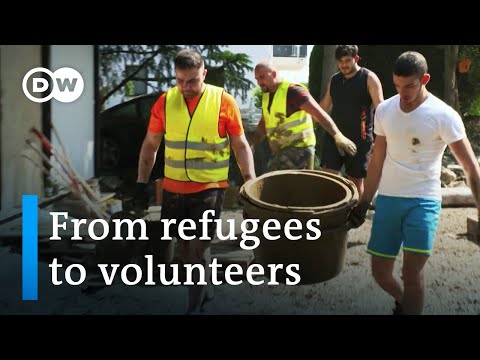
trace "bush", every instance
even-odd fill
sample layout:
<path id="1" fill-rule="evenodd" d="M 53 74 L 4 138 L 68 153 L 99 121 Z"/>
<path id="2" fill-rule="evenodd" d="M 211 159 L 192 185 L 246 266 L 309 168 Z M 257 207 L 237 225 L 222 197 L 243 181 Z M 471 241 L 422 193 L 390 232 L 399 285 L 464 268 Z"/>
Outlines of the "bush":
<path id="1" fill-rule="evenodd" d="M 472 61 L 469 71 L 465 73 L 457 73 L 458 77 L 458 84 L 460 107 L 462 115 L 466 117 L 480 117 L 480 45 L 461 45 L 459 51 L 459 59 L 468 58 Z"/>

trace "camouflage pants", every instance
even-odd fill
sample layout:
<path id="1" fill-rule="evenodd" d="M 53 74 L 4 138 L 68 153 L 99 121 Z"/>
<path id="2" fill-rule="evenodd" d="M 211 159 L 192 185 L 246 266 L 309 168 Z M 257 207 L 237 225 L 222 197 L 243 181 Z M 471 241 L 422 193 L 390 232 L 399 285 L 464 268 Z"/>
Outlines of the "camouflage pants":
<path id="1" fill-rule="evenodd" d="M 282 149 L 277 153 L 273 155 L 269 162 L 267 170 L 268 172 L 272 171 L 281 170 L 290 170 L 313 169 L 314 165 L 315 149 L 314 145 L 309 147 L 287 147 Z"/>
<path id="2" fill-rule="evenodd" d="M 163 219 L 176 219 L 176 224 L 171 226 L 171 236 L 177 237 L 179 254 L 180 259 L 183 264 L 201 264 L 205 270 L 205 279 L 207 285 L 198 284 L 200 277 L 200 272 L 196 271 L 192 273 L 192 280 L 195 285 L 188 285 L 188 305 L 187 314 L 195 313 L 199 312 L 203 304 L 214 298 L 214 289 L 211 279 L 211 268 L 209 265 L 211 262 L 210 240 L 200 240 L 203 234 L 203 228 L 200 220 L 206 210 L 215 210 L 215 216 L 208 216 L 209 219 L 219 219 L 223 205 L 225 194 L 225 189 L 212 188 L 193 194 L 180 194 L 163 191 L 163 199 L 161 217 Z M 191 240 L 182 239 L 178 234 L 178 224 L 184 219 L 192 219 L 195 223 L 195 229 L 184 231 L 185 235 L 190 236 L 196 236 Z M 215 235 L 216 223 L 208 222 L 208 237 L 212 239 Z M 182 265 L 179 274 L 181 281 L 185 281 L 185 272 Z"/>

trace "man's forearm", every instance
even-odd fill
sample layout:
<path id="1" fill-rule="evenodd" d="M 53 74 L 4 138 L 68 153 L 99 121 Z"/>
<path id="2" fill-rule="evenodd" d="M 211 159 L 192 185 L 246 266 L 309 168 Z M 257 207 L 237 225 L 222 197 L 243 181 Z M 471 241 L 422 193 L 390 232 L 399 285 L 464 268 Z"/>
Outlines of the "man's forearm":
<path id="1" fill-rule="evenodd" d="M 256 177 L 255 171 L 254 164 L 253 156 L 250 148 L 246 146 L 240 146 L 236 149 L 235 154 L 239 168 L 241 172 L 245 182 Z"/>
<path id="2" fill-rule="evenodd" d="M 155 163 L 156 157 L 156 153 L 155 148 L 154 150 L 150 144 L 144 143 L 142 146 L 139 158 L 138 169 L 138 173 L 137 182 L 147 183 L 150 177 L 151 172 Z"/>
<path id="3" fill-rule="evenodd" d="M 476 204 L 480 219 L 480 169 L 478 161 L 476 156 L 473 150 L 470 142 L 467 137 L 460 140 L 453 143 L 449 144 L 450 149 L 459 163 L 463 168 L 467 184 L 470 188 Z"/>
<path id="4" fill-rule="evenodd" d="M 364 184 L 364 190 L 361 201 L 365 201 L 366 202 L 371 203 L 378 189 L 382 172 L 383 164 L 376 163 L 371 161 L 368 166 L 367 174 L 368 174 Z"/>
<path id="5" fill-rule="evenodd" d="M 466 176 L 467 184 L 470 188 L 472 192 L 472 194 L 478 210 L 478 216 L 480 220 L 480 179 L 477 174 L 467 173 Z"/>
<path id="6" fill-rule="evenodd" d="M 338 128 L 332 118 L 327 114 L 326 115 L 328 116 L 325 116 L 319 115 L 313 118 L 323 127 L 325 131 L 333 137 L 336 134 L 340 132 Z"/>
<path id="7" fill-rule="evenodd" d="M 386 154 L 386 145 L 378 139 L 379 143 L 378 144 L 374 144 L 371 155 L 367 170 L 367 176 L 364 183 L 364 190 L 361 201 L 371 203 L 378 189 L 382 173 Z"/>

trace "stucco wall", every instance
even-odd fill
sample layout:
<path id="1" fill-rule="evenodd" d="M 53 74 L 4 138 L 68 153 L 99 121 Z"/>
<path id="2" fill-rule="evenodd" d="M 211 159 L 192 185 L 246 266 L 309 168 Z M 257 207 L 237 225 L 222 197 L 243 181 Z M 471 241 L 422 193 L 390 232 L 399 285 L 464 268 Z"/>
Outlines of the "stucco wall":
<path id="1" fill-rule="evenodd" d="M 0 215 L 21 207 L 21 194 L 41 194 L 43 187 L 41 171 L 20 155 L 25 149 L 25 141 L 29 134 L 29 130 L 33 126 L 41 129 L 41 104 L 35 103 L 26 98 L 22 90 L 22 78 L 32 68 L 41 66 L 41 46 L 33 45 L 1 45 L 0 50 L 1 106 L 1 139 L 0 143 L 1 149 L 1 206 Z"/>
<path id="2" fill-rule="evenodd" d="M 95 112 L 94 103 L 94 47 L 91 45 L 52 45 L 50 49 L 50 67 L 53 72 L 62 67 L 68 67 L 73 68 L 80 73 L 84 81 L 84 89 L 82 95 L 76 100 L 70 103 L 63 103 L 53 99 L 51 105 L 51 111 L 52 121 L 57 130 L 60 134 L 61 140 L 66 148 L 66 151 L 79 175 L 86 179 L 90 178 L 94 176 L 94 116 Z M 53 146 L 58 146 L 58 140 L 52 135 L 52 142 Z"/>
<path id="3" fill-rule="evenodd" d="M 0 50 L 0 81 L 1 91 L 0 95 L 1 111 L 0 118 L 1 188 L 0 219 L 21 210 L 22 194 L 36 194 L 43 198 L 43 178 L 42 171 L 28 160 L 21 156 L 23 152 L 41 164 L 40 157 L 25 145 L 26 138 L 36 139 L 30 135 L 30 128 L 34 126 L 42 131 L 42 104 L 33 102 L 26 97 L 22 89 L 22 81 L 25 74 L 33 68 L 42 66 L 42 47 L 38 45 L 1 45 Z M 62 67 L 70 67 L 76 69 L 82 76 L 85 85 L 82 95 L 72 103 L 62 103 L 54 99 L 50 100 L 51 110 L 51 119 L 58 131 L 68 154 L 79 175 L 87 179 L 94 176 L 94 65 L 94 47 L 90 45 L 56 45 L 50 47 L 50 64 L 46 66 L 53 72 Z M 58 149 L 58 141 L 52 133 L 52 145 Z"/>

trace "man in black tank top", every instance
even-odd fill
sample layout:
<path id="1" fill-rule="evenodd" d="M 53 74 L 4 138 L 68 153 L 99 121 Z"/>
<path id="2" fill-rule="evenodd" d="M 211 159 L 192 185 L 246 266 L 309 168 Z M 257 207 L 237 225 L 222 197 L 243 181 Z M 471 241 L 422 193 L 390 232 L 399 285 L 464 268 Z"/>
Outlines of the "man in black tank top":
<path id="1" fill-rule="evenodd" d="M 321 166 L 326 171 L 338 174 L 344 164 L 347 176 L 357 187 L 361 198 L 363 191 L 363 180 L 366 176 L 367 168 L 373 142 L 373 111 L 383 99 L 383 92 L 381 83 L 376 74 L 369 70 L 358 65 L 359 58 L 357 45 L 340 45 L 336 47 L 335 56 L 339 70 L 327 83 L 325 95 L 320 101 L 320 105 L 326 112 L 330 112 L 333 119 L 341 132 L 355 143 L 357 147 L 357 154 L 352 157 L 341 155 L 336 147 L 332 137 L 328 134 L 324 135 Z"/>

